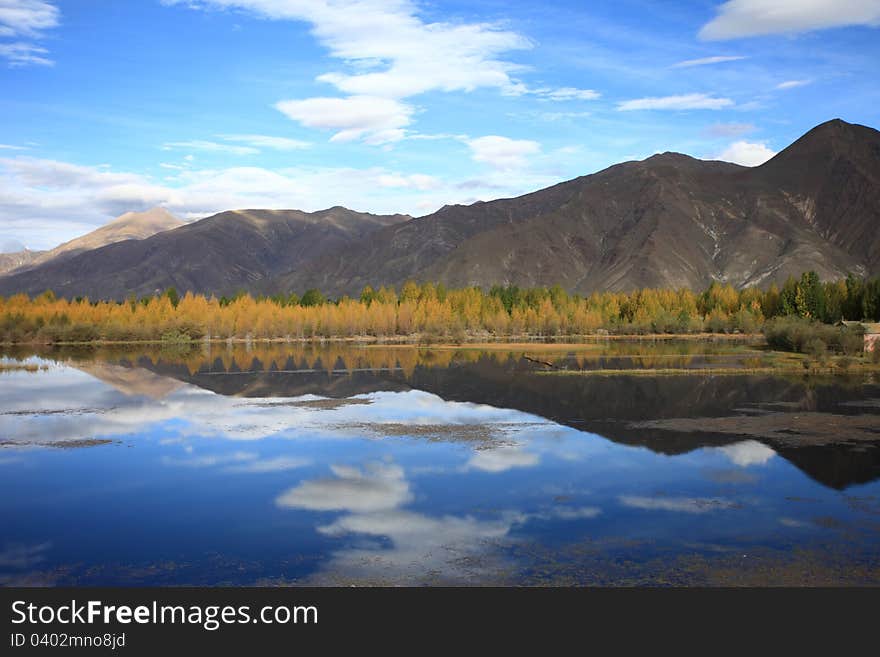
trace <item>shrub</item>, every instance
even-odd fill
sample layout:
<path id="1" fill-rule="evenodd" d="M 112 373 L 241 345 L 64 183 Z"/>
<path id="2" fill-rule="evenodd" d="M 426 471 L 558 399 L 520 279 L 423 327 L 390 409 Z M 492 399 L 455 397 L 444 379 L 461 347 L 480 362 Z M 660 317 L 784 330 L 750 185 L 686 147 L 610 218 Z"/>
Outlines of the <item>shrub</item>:
<path id="1" fill-rule="evenodd" d="M 826 356 L 828 349 L 824 341 L 817 337 L 812 337 L 805 346 L 805 352 L 809 354 L 814 359 L 821 362 Z"/>
<path id="2" fill-rule="evenodd" d="M 85 324 L 73 324 L 68 326 L 61 328 L 59 341 L 68 342 L 89 342 L 97 340 L 100 336 L 96 327 Z"/>
<path id="3" fill-rule="evenodd" d="M 764 327 L 764 335 L 769 345 L 776 349 L 810 354 L 817 358 L 825 355 L 827 351 L 849 355 L 860 354 L 863 349 L 863 339 L 860 331 L 843 327 L 837 327 L 794 317 L 782 317 L 767 322 Z"/>

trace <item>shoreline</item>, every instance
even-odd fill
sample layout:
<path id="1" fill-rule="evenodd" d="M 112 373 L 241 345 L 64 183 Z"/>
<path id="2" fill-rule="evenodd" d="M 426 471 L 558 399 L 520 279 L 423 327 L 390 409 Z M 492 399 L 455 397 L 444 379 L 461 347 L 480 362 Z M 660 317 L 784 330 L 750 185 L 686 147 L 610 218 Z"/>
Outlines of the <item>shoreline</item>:
<path id="1" fill-rule="evenodd" d="M 605 341 L 667 341 L 671 340 L 737 342 L 753 342 L 757 344 L 766 344 L 766 340 L 762 333 L 699 333 L 677 334 L 653 333 L 649 334 L 579 334 L 550 337 L 520 335 L 503 337 L 493 340 L 483 336 L 458 341 L 430 339 L 420 335 L 383 337 L 375 336 L 284 337 L 262 338 L 203 338 L 191 340 L 103 340 L 46 342 L 42 341 L 0 342 L 0 347 L 118 346 L 133 345 L 160 345 L 165 346 L 241 344 L 281 344 L 346 343 L 368 346 L 413 346 L 429 348 L 463 348 L 534 347 L 559 348 L 589 344 L 598 344 Z"/>

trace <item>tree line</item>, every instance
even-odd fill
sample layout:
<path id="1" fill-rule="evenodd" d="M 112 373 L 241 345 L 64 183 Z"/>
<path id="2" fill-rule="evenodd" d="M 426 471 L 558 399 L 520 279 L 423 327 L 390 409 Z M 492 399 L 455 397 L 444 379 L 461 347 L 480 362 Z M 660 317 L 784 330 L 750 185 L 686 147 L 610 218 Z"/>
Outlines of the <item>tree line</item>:
<path id="1" fill-rule="evenodd" d="M 309 290 L 301 295 L 253 296 L 243 291 L 230 297 L 205 296 L 168 289 L 162 294 L 118 302 L 57 298 L 50 290 L 33 298 L 21 294 L 0 299 L 0 342 L 60 342 L 219 339 L 299 339 L 371 336 L 461 340 L 470 337 L 495 337 L 585 335 L 609 332 L 614 334 L 758 332 L 771 318 L 788 317 L 829 324 L 841 320 L 876 320 L 880 314 L 880 278 L 849 277 L 835 281 L 821 281 L 815 272 L 807 272 L 798 278 L 791 277 L 781 288 L 772 284 L 766 291 L 754 286 L 740 290 L 715 282 L 700 293 L 685 289 L 645 289 L 628 292 L 599 292 L 586 296 L 571 294 L 559 286 L 531 288 L 495 285 L 487 291 L 477 287 L 447 289 L 443 284 L 406 282 L 399 291 L 389 286 L 364 288 L 359 297 L 330 299 L 318 290 Z"/>

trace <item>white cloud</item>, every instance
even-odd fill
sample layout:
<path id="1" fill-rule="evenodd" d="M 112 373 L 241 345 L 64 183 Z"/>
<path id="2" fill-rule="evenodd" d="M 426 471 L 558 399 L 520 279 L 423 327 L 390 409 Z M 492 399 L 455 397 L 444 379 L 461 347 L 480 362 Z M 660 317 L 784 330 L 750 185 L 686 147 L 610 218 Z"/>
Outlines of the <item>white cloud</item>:
<path id="1" fill-rule="evenodd" d="M 58 25 L 60 12 L 51 3 L 40 0 L 0 0 L 0 36 L 21 36 L 34 37 L 39 36 L 41 31 L 54 27 Z"/>
<path id="2" fill-rule="evenodd" d="M 438 179 L 432 176 L 421 174 L 404 175 L 398 174 L 386 174 L 379 176 L 378 181 L 379 185 L 383 187 L 398 188 L 413 188 L 421 190 L 429 190 L 438 187 L 440 183 Z"/>
<path id="3" fill-rule="evenodd" d="M 791 80 L 783 82 L 777 85 L 775 89 L 783 90 L 795 88 L 808 85 L 812 83 L 812 80 L 806 79 L 801 80 Z"/>
<path id="4" fill-rule="evenodd" d="M 516 140 L 501 136 L 492 135 L 468 140 L 466 141 L 472 152 L 472 159 L 478 162 L 486 163 L 495 168 L 505 170 L 523 168 L 528 164 L 528 157 L 540 153 L 541 147 L 539 143 L 531 140 Z"/>
<path id="5" fill-rule="evenodd" d="M 267 2 L 260 0 L 211 0 L 213 4 L 232 4 L 246 7 L 271 17 L 307 21 L 313 25 L 313 33 L 335 58 L 369 68 L 385 68 L 350 75 L 336 72 L 321 76 L 321 80 L 332 84 L 347 94 L 402 98 L 434 90 L 471 90 L 481 87 L 516 88 L 509 75 L 516 67 L 497 58 L 501 53 L 532 46 L 528 40 L 515 33 L 487 23 L 427 23 L 417 16 L 417 5 L 407 0 L 315 0 L 284 2 Z"/>
<path id="6" fill-rule="evenodd" d="M 544 112 L 537 115 L 541 120 L 549 121 L 570 120 L 584 118 L 591 116 L 591 112 Z"/>
<path id="7" fill-rule="evenodd" d="M 159 204 L 183 219 L 200 218 L 232 208 L 293 208 L 312 211 L 337 205 L 378 213 L 425 214 L 447 204 L 488 200 L 502 195 L 513 196 L 556 182 L 556 176 L 532 171 L 527 168 L 512 169 L 496 168 L 478 180 L 461 187 L 461 180 L 447 180 L 415 171 L 402 171 L 379 167 L 370 168 L 301 166 L 272 169 L 248 166 L 199 168 L 190 157 L 162 164 L 163 179 L 105 168 L 23 156 L 0 158 L 0 238 L 18 240 L 31 248 L 52 248 L 62 241 L 84 234 L 124 212 L 145 210 Z M 497 164 L 525 164 L 525 157 L 513 150 Z M 493 154 L 483 143 L 482 155 L 487 158 Z"/>
<path id="8" fill-rule="evenodd" d="M 401 140 L 405 135 L 404 128 L 409 125 L 413 111 L 412 107 L 393 99 L 374 96 L 352 96 L 344 98 L 329 97 L 282 101 L 276 104 L 276 108 L 287 116 L 307 127 L 333 130 L 337 131 L 330 141 L 350 141 L 363 138 L 369 143 L 380 144 Z"/>
<path id="9" fill-rule="evenodd" d="M 189 140 L 191 141 L 173 142 L 168 142 L 163 145 L 163 150 L 187 149 L 215 152 L 220 152 L 238 155 L 251 155 L 260 153 L 259 149 L 249 146 L 240 146 L 215 142 L 204 140 Z"/>
<path id="10" fill-rule="evenodd" d="M 0 242 L 0 253 L 14 253 L 25 250 L 25 245 L 21 242 L 15 239 L 7 239 Z"/>
<path id="11" fill-rule="evenodd" d="M 718 16 L 701 28 L 698 36 L 707 40 L 721 40 L 773 34 L 797 33 L 836 27 L 859 25 L 880 26 L 880 3 L 876 0 L 729 0 L 720 6 Z"/>
<path id="12" fill-rule="evenodd" d="M 266 148 L 281 151 L 287 151 L 304 149 L 311 146 L 310 142 L 282 137 L 254 134 L 229 134 L 218 136 L 224 140 L 239 143 L 243 143 L 255 148 Z"/>
<path id="13" fill-rule="evenodd" d="M 757 129 L 753 124 L 745 123 L 717 123 L 706 129 L 705 133 L 711 137 L 736 137 L 753 132 Z"/>
<path id="14" fill-rule="evenodd" d="M 758 142 L 738 141 L 728 146 L 725 150 L 718 154 L 715 159 L 731 162 L 745 166 L 753 167 L 761 165 L 776 155 L 776 152 L 767 147 L 766 144 Z"/>
<path id="15" fill-rule="evenodd" d="M 539 89 L 533 90 L 530 92 L 542 98 L 554 101 L 585 100 L 595 100 L 601 97 L 600 93 L 591 89 L 582 89 L 571 87 L 563 87 L 555 89 Z"/>
<path id="16" fill-rule="evenodd" d="M 224 142 L 205 140 L 192 140 L 176 142 L 168 142 L 163 145 L 163 150 L 187 149 L 241 155 L 252 155 L 260 153 L 262 149 L 269 149 L 281 151 L 288 151 L 308 148 L 311 144 L 307 142 L 283 137 L 255 134 L 225 134 L 216 136 Z M 188 155 L 187 160 L 192 161 L 192 155 Z"/>
<path id="17" fill-rule="evenodd" d="M 525 87 L 510 76 L 520 67 L 501 58 L 502 53 L 531 47 L 531 43 L 520 35 L 491 23 L 427 22 L 420 17 L 418 6 L 409 0 L 205 0 L 196 4 L 186 0 L 166 0 L 166 4 L 246 10 L 268 19 L 302 21 L 312 24 L 312 33 L 334 58 L 346 63 L 350 72 L 330 71 L 317 79 L 334 86 L 346 96 L 342 98 L 315 98 L 282 100 L 275 107 L 304 126 L 336 130 L 334 139 L 338 141 L 361 139 L 374 144 L 393 142 L 403 137 L 413 111 L 402 99 L 432 91 L 471 91 L 478 88 L 497 88 L 508 94 L 525 93 Z"/>
<path id="18" fill-rule="evenodd" d="M 12 43 L 0 43 L 0 57 L 7 59 L 9 67 L 17 67 L 31 65 L 53 66 L 54 62 L 46 56 L 48 54 L 48 50 L 30 43 L 22 42 L 16 42 Z"/>
<path id="19" fill-rule="evenodd" d="M 27 150 L 27 147 L 13 145 L 5 144 L 0 144 L 0 150 Z"/>
<path id="20" fill-rule="evenodd" d="M 709 65 L 746 59 L 746 56 L 713 56 L 709 57 L 687 60 L 679 62 L 673 65 L 673 68 L 681 68 L 699 66 Z"/>
<path id="21" fill-rule="evenodd" d="M 52 3 L 41 0 L 0 0 L 0 37 L 19 39 L 15 42 L 0 43 L 0 58 L 7 59 L 9 67 L 18 67 L 30 65 L 50 66 L 54 63 L 48 56 L 48 50 L 30 42 L 21 40 L 22 38 L 35 39 L 42 37 L 42 32 L 58 25 L 60 12 Z"/>
<path id="22" fill-rule="evenodd" d="M 660 97 L 649 97 L 625 101 L 618 103 L 618 110 L 623 111 L 648 110 L 719 110 L 734 105 L 733 101 L 727 98 L 721 98 L 702 93 L 679 95 Z"/>

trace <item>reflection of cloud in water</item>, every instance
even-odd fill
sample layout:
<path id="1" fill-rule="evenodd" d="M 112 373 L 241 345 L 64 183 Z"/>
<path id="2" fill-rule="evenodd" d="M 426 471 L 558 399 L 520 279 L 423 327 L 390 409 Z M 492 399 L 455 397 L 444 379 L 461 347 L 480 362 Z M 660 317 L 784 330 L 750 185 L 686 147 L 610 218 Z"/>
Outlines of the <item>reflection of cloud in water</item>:
<path id="1" fill-rule="evenodd" d="M 507 512 L 492 520 L 450 516 L 434 517 L 399 507 L 414 499 L 403 469 L 394 463 L 372 463 L 361 469 L 345 466 L 332 466 L 335 477 L 304 482 L 279 496 L 276 501 L 279 506 L 320 511 L 338 510 L 348 512 L 329 524 L 318 528 L 319 533 L 336 537 L 352 534 L 387 539 L 391 545 L 357 545 L 338 551 L 317 580 L 327 577 L 329 582 L 360 581 L 383 584 L 424 582 L 438 578 L 442 581 L 466 581 L 475 570 L 483 571 L 487 565 L 483 558 L 489 543 L 507 535 L 514 523 L 523 518 L 522 514 Z"/>
<path id="2" fill-rule="evenodd" d="M 403 468 L 393 463 L 369 463 L 363 469 L 347 466 L 331 466 L 334 477 L 306 481 L 280 495 L 275 501 L 279 507 L 320 511 L 345 511 L 333 522 L 316 528 L 323 535 L 340 538 L 349 535 L 386 539 L 380 543 L 359 542 L 337 551 L 317 578 L 318 582 L 337 583 L 360 581 L 376 584 L 466 582 L 477 576 L 501 579 L 507 566 L 499 549 L 499 542 L 507 538 L 512 528 L 531 519 L 557 519 L 569 521 L 594 518 L 602 512 L 597 507 L 559 507 L 531 514 L 506 510 L 495 513 L 491 518 L 445 515 L 436 517 L 401 507 L 413 500 L 414 496 Z"/>
<path id="3" fill-rule="evenodd" d="M 560 507 L 547 514 L 543 514 L 539 517 L 547 517 L 565 520 L 586 519 L 594 518 L 601 514 L 601 509 L 597 507 Z"/>
<path id="4" fill-rule="evenodd" d="M 163 457 L 162 462 L 167 465 L 171 465 L 189 467 L 211 467 L 233 463 L 252 461 L 258 459 L 258 454 L 250 452 L 236 452 L 229 454 L 216 454 L 186 458 Z"/>
<path id="5" fill-rule="evenodd" d="M 306 467 L 312 463 L 311 459 L 287 456 L 281 456 L 261 459 L 258 454 L 254 452 L 237 451 L 230 454 L 212 454 L 182 458 L 164 456 L 161 461 L 166 465 L 201 468 L 210 468 L 220 466 L 228 466 L 223 468 L 223 472 L 248 473 L 258 473 L 281 472 Z M 187 446 L 184 450 L 191 452 L 193 447 Z"/>
<path id="6" fill-rule="evenodd" d="M 281 456 L 272 458 L 262 459 L 255 460 L 245 464 L 232 466 L 226 468 L 226 472 L 253 473 L 262 473 L 288 471 L 309 466 L 313 462 L 309 459 L 294 457 L 289 457 Z"/>
<path id="7" fill-rule="evenodd" d="M 0 553 L 0 567 L 4 568 L 19 569 L 23 569 L 28 568 L 45 560 L 45 554 L 51 546 L 50 542 L 35 544 L 7 544 Z"/>
<path id="8" fill-rule="evenodd" d="M 624 506 L 646 510 L 657 510 L 698 514 L 717 510 L 732 509 L 737 507 L 737 503 L 721 498 L 659 497 L 627 496 L 619 496 L 619 501 Z"/>
<path id="9" fill-rule="evenodd" d="M 322 511 L 333 510 L 343 510 L 353 512 L 370 512 L 395 508 L 411 500 L 412 494 L 402 468 L 393 464 L 371 463 L 362 470 L 355 467 L 336 465 L 330 467 L 336 478 L 329 478 L 306 481 L 280 495 L 276 500 L 277 505 L 283 508 L 297 508 Z"/>
<path id="10" fill-rule="evenodd" d="M 310 404 L 296 405 L 289 399 L 257 398 L 247 399 L 226 397 L 185 384 L 161 399 L 126 395 L 79 371 L 63 366 L 36 374 L 13 374 L 0 381 L 4 415 L 0 415 L 0 432 L 9 440 L 23 443 L 62 439 L 67 440 L 141 434 L 160 423 L 176 419 L 172 432 L 177 436 L 205 436 L 241 440 L 258 439 L 272 435 L 284 435 L 292 431 L 325 437 L 362 437 L 365 432 L 356 425 L 374 424 L 445 425 L 504 425 L 507 433 L 516 429 L 509 426 L 540 423 L 552 428 L 553 423 L 522 412 L 463 402 L 448 402 L 435 395 L 415 390 L 403 392 L 378 392 L 356 397 L 372 403 L 324 408 Z M 314 395 L 300 400 L 318 400 Z"/>
<path id="11" fill-rule="evenodd" d="M 467 468 L 493 473 L 503 472 L 515 468 L 536 466 L 540 460 L 540 455 L 523 450 L 520 446 L 504 446 L 496 448 L 481 450 L 475 453 L 468 461 Z"/>
<path id="12" fill-rule="evenodd" d="M 774 450 L 762 443 L 754 440 L 746 440 L 744 441 L 716 448 L 720 451 L 734 464 L 741 467 L 747 467 L 755 465 L 764 465 L 777 454 Z"/>
<path id="13" fill-rule="evenodd" d="M 793 528 L 810 528 L 814 526 L 809 523 L 803 521 L 788 517 L 779 517 L 779 523 L 786 527 Z"/>
<path id="14" fill-rule="evenodd" d="M 403 509 L 391 509 L 383 511 L 346 515 L 317 530 L 326 535 L 339 536 L 351 533 L 389 539 L 391 547 L 357 545 L 337 552 L 322 574 L 331 582 L 362 581 L 379 584 L 405 584 L 435 582 L 468 582 L 479 576 L 500 576 L 503 565 L 492 549 L 497 541 L 507 536 L 511 528 L 522 517 L 514 513 L 504 513 L 494 520 L 481 520 L 471 517 L 433 517 Z"/>

